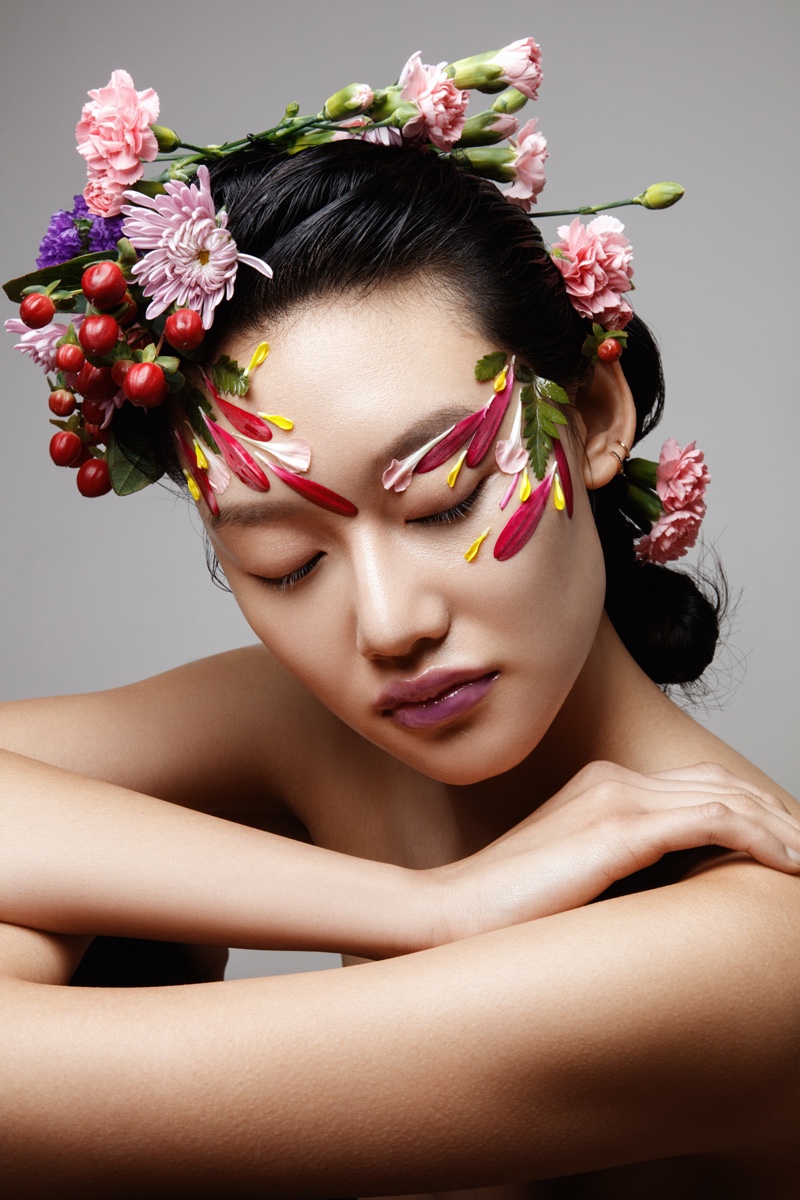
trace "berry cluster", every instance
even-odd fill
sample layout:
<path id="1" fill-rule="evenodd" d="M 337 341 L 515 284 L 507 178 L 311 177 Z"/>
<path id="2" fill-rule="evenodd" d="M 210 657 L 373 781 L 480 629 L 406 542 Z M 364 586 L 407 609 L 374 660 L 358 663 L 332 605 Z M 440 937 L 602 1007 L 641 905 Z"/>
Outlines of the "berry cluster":
<path id="1" fill-rule="evenodd" d="M 57 291 L 58 283 L 49 285 L 46 290 L 31 290 L 22 299 L 19 318 L 31 329 L 44 329 L 55 317 L 58 302 L 78 300 L 69 307 L 85 307 L 85 315 L 78 328 L 72 323 L 55 349 L 56 381 L 50 383 L 49 407 L 59 431 L 50 439 L 50 457 L 57 465 L 77 469 L 77 488 L 83 496 L 98 496 L 108 493 L 114 484 L 108 462 L 109 428 L 114 411 L 126 401 L 144 410 L 160 405 L 172 390 L 183 386 L 178 357 L 160 356 L 164 340 L 179 355 L 191 354 L 201 345 L 205 332 L 200 314 L 189 308 L 178 309 L 167 317 L 157 344 L 151 331 L 137 322 L 138 308 L 121 263 L 106 259 L 90 264 L 81 275 L 80 289 L 68 295 Z"/>

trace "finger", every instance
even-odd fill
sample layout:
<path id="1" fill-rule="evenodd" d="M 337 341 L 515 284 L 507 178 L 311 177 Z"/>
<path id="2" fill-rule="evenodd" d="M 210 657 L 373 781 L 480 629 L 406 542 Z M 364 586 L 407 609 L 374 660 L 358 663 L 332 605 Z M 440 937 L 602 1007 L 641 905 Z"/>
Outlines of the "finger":
<path id="1" fill-rule="evenodd" d="M 664 791 L 635 787 L 629 799 L 630 807 L 645 812 L 660 809 L 691 808 L 710 803 L 719 802 L 748 820 L 763 825 L 790 847 L 800 838 L 800 822 L 787 808 L 768 805 L 761 799 L 760 794 L 747 790 L 745 785 L 730 787 L 702 782 L 693 783 L 675 779 L 661 781 Z"/>
<path id="2" fill-rule="evenodd" d="M 697 780 L 713 784 L 742 788 L 757 796 L 763 803 L 790 813 L 789 807 L 777 796 L 768 790 L 760 787 L 751 781 L 744 781 L 718 763 L 701 763 L 690 766 L 651 773 L 651 778 L 666 780 L 682 779 L 689 781 Z"/>

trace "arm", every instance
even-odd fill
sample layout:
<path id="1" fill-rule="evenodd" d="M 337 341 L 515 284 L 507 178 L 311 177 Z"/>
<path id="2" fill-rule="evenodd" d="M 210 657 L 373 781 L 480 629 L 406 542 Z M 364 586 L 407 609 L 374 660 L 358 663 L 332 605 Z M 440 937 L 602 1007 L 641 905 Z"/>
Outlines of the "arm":
<path id="1" fill-rule="evenodd" d="M 237 1195 L 324 1196 L 426 1191 L 573 1174 L 627 1162 L 696 1153 L 751 1153 L 784 1143 L 797 1116 L 800 1045 L 796 1000 L 800 979 L 798 881 L 748 864 L 730 864 L 671 888 L 618 899 L 409 956 L 346 971 L 139 992 L 80 991 L 12 981 L 0 985 L 5 1033 L 0 1048 L 3 1177 L 31 1198 L 50 1196 L 53 1185 L 135 1198 L 146 1188 L 212 1196 L 229 1192 L 234 1180 Z"/>

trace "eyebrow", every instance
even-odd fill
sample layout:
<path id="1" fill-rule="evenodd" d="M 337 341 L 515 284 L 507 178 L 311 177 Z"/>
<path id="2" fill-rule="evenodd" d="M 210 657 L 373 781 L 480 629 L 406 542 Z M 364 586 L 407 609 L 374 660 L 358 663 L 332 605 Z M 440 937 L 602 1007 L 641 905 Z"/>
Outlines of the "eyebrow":
<path id="1" fill-rule="evenodd" d="M 393 451 L 386 451 L 375 460 L 385 467 L 392 458 L 401 460 L 433 438 L 472 413 L 474 409 L 467 404 L 445 406 L 414 425 L 394 447 Z"/>

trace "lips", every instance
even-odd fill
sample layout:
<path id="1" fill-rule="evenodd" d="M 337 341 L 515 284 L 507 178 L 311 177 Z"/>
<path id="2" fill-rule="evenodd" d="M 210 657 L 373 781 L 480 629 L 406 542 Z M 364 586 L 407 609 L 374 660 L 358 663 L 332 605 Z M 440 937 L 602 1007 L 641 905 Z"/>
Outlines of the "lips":
<path id="1" fill-rule="evenodd" d="M 466 669 L 434 670 L 416 678 L 391 684 L 378 696 L 375 707 L 378 711 L 406 728 L 422 728 L 448 721 L 468 711 L 478 703 L 490 689 L 498 676 L 498 672 L 481 668 L 467 670 Z"/>

